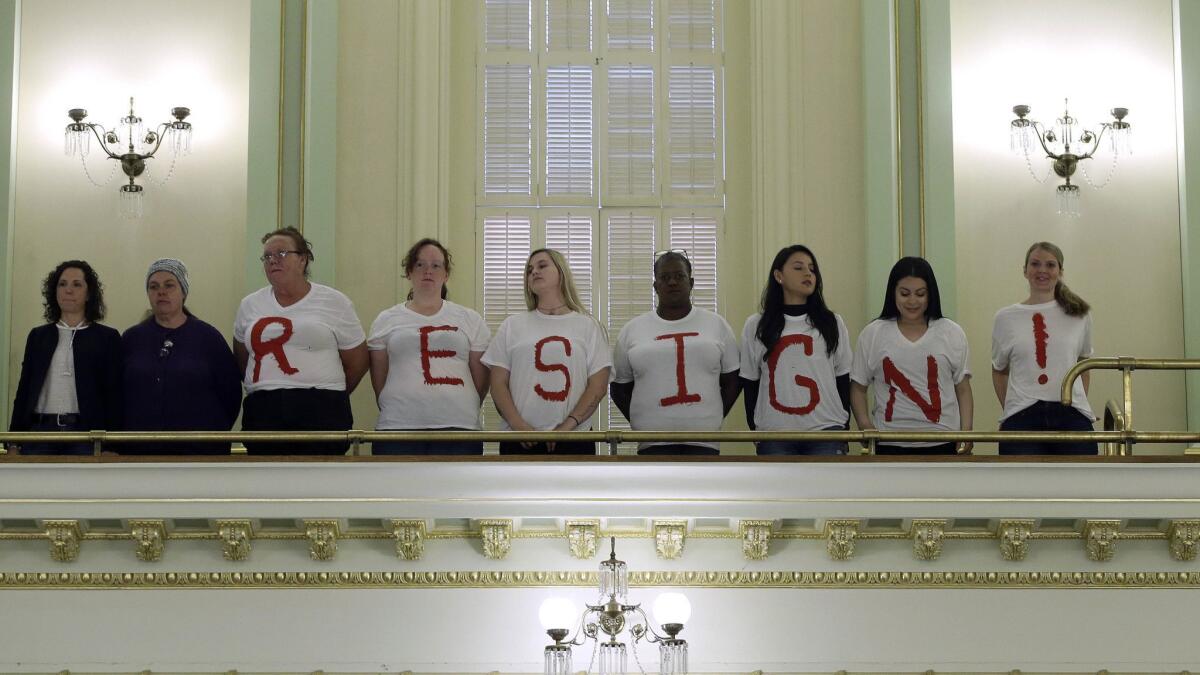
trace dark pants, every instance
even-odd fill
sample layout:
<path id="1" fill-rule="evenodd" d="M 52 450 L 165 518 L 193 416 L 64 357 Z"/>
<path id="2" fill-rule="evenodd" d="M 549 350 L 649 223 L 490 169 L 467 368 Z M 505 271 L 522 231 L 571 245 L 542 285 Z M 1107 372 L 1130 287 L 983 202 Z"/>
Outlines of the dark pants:
<path id="1" fill-rule="evenodd" d="M 875 455 L 957 455 L 957 444 L 952 442 L 931 446 L 918 447 L 877 444 L 875 450 Z"/>
<path id="2" fill-rule="evenodd" d="M 697 456 L 712 456 L 719 455 L 719 449 L 704 446 L 681 443 L 673 444 L 656 445 L 644 448 L 638 449 L 638 455 L 674 455 Z"/>
<path id="3" fill-rule="evenodd" d="M 483 451 L 483 443 L 479 441 L 380 441 L 372 443 L 372 455 L 481 455 Z M 460 428 L 442 428 L 444 429 L 404 430 L 393 430 L 396 431 L 467 431 Z M 382 429 L 378 431 L 394 431 Z"/>
<path id="4" fill-rule="evenodd" d="M 278 389 L 254 392 L 246 397 L 243 406 L 243 431 L 340 431 L 349 430 L 353 423 L 349 397 L 345 391 L 314 389 Z M 344 455 L 349 448 L 349 442 L 297 442 L 291 443 L 246 441 L 245 446 L 248 454 L 267 455 Z"/>
<path id="5" fill-rule="evenodd" d="M 28 455 L 55 455 L 83 456 L 95 454 L 91 443 L 41 443 L 35 442 L 21 445 L 21 454 Z M 53 432 L 86 431 L 79 422 L 78 415 L 65 416 L 53 415 L 43 415 L 35 413 L 33 422 L 30 431 L 41 432 Z"/>
<path id="6" fill-rule="evenodd" d="M 846 455 L 848 451 L 848 444 L 843 441 L 762 441 L 757 443 L 757 454 L 761 456 L 827 456 Z M 821 431 L 843 431 L 844 427 L 838 426 L 819 430 Z"/>
<path id="7" fill-rule="evenodd" d="M 530 448 L 524 448 L 521 442 L 500 442 L 499 447 L 499 454 L 505 455 L 596 455 L 595 442 L 583 442 L 573 441 L 571 442 L 557 442 L 553 451 L 549 451 L 545 443 L 536 443 Z"/>
<path id="8" fill-rule="evenodd" d="M 1093 422 L 1075 408 L 1051 401 L 1039 401 L 1034 404 L 1016 413 L 1001 423 L 1000 431 L 1093 431 Z M 1066 443 L 1036 442 L 1001 442 L 999 446 L 999 455 L 1097 455 L 1097 446 L 1096 442 L 1070 442 Z"/>

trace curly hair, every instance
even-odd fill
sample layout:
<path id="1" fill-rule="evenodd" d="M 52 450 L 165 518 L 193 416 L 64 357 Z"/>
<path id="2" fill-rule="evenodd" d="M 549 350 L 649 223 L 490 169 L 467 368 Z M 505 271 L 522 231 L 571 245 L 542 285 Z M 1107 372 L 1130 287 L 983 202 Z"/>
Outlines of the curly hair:
<path id="1" fill-rule="evenodd" d="M 82 271 L 88 292 L 84 308 L 85 319 L 89 322 L 102 321 L 106 313 L 106 306 L 103 299 L 103 286 L 94 270 L 86 261 L 78 260 L 69 260 L 60 263 L 55 269 L 51 271 L 44 281 L 43 288 L 44 317 L 47 322 L 54 323 L 61 319 L 62 312 L 57 299 L 57 288 L 61 277 L 68 268 L 75 268 Z"/>

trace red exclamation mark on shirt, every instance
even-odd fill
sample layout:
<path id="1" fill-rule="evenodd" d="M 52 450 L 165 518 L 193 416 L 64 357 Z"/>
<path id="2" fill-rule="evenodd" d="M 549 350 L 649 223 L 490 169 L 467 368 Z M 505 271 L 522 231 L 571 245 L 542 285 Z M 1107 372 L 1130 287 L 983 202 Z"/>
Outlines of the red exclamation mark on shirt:
<path id="1" fill-rule="evenodd" d="M 1035 313 L 1032 318 L 1033 328 L 1033 332 L 1035 343 L 1035 356 L 1038 366 L 1044 370 L 1046 367 L 1046 349 L 1048 338 L 1044 316 L 1040 313 Z M 1038 378 L 1038 383 L 1042 385 L 1046 384 L 1048 380 L 1048 376 L 1043 372 Z"/>

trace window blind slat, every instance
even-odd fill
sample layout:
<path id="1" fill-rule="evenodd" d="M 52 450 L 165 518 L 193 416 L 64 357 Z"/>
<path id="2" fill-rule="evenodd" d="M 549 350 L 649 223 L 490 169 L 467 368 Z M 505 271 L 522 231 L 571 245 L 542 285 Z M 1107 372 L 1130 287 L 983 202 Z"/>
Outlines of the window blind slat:
<path id="1" fill-rule="evenodd" d="M 484 48 L 489 51 L 519 50 L 528 52 L 531 48 L 531 0 L 484 0 Z"/>
<path id="2" fill-rule="evenodd" d="M 720 9 L 719 0 L 668 0 L 666 21 L 668 36 L 667 43 L 670 50 L 698 50 L 712 52 L 717 48 L 717 20 Z"/>
<path id="3" fill-rule="evenodd" d="M 547 196 L 562 195 L 592 196 L 594 192 L 593 82 L 592 67 L 587 65 L 548 66 L 546 73 L 546 140 L 545 161 L 546 181 L 545 192 Z"/>
<path id="4" fill-rule="evenodd" d="M 654 0 L 608 0 L 607 5 L 608 48 L 612 50 L 640 50 L 651 51 L 655 50 Z"/>
<path id="5" fill-rule="evenodd" d="M 496 64 L 484 66 L 483 141 L 483 187 L 485 194 L 532 194 L 532 141 L 531 98 L 532 70 L 528 64 Z"/>
<path id="6" fill-rule="evenodd" d="M 686 249 L 692 266 L 694 284 L 692 296 L 693 305 L 713 311 L 718 311 L 717 243 L 719 222 L 714 216 L 692 215 L 671 215 L 669 222 L 670 249 L 681 248 Z"/>
<path id="7" fill-rule="evenodd" d="M 716 71 L 712 66 L 670 66 L 668 77 L 668 156 L 671 190 L 678 192 L 711 194 L 716 191 L 719 171 L 718 158 L 716 102 Z"/>
<path id="8" fill-rule="evenodd" d="M 612 197 L 653 195 L 657 193 L 657 178 L 655 174 L 655 80 L 653 66 L 628 64 L 619 66 L 610 66 L 607 70 L 608 100 L 606 193 Z"/>
<path id="9" fill-rule="evenodd" d="M 548 51 L 590 51 L 592 47 L 593 16 L 592 9 L 592 0 L 545 0 L 546 24 L 545 46 Z"/>
<path id="10" fill-rule="evenodd" d="M 559 251 L 566 259 L 569 266 L 582 302 L 589 313 L 593 313 L 594 284 L 593 279 L 593 239 L 594 221 L 592 216 L 568 213 L 547 216 L 545 220 L 545 239 L 547 247 Z"/>

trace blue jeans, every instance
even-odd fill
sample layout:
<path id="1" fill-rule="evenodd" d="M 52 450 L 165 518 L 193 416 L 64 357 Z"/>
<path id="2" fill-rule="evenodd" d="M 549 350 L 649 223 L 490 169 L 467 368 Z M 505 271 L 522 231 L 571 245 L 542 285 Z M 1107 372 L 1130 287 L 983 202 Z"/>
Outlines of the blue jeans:
<path id="1" fill-rule="evenodd" d="M 372 455 L 481 455 L 483 451 L 483 443 L 479 441 L 380 441 L 372 443 Z M 393 431 L 467 431 L 460 428 L 446 428 L 442 429 L 428 429 L 418 430 L 414 429 L 398 430 Z"/>
<path id="2" fill-rule="evenodd" d="M 757 443 L 757 454 L 761 456 L 779 455 L 828 456 L 846 455 L 848 451 L 848 443 L 840 441 L 762 441 Z M 843 427 L 831 427 L 819 431 L 843 431 Z"/>
<path id="3" fill-rule="evenodd" d="M 21 446 L 21 455 L 54 455 L 85 456 L 94 455 L 93 446 L 89 443 L 26 443 Z M 58 424 L 52 416 L 36 417 L 29 431 L 63 432 L 84 430 L 78 422 L 64 425 Z"/>
<path id="4" fill-rule="evenodd" d="M 1077 409 L 1052 401 L 1039 401 L 1001 422 L 1000 431 L 1093 431 L 1093 422 Z M 1041 442 L 1001 442 L 999 446 L 999 455 L 1094 455 L 1098 454 L 1096 442 L 1071 442 L 1063 443 Z"/>

